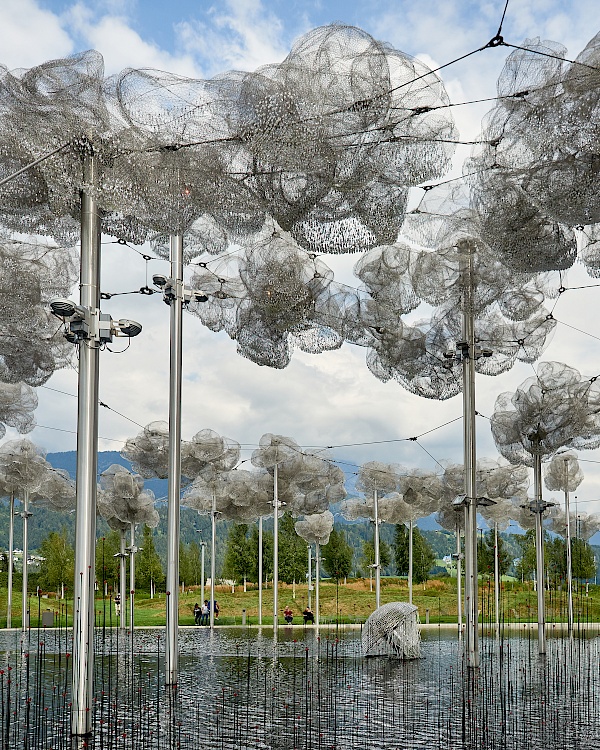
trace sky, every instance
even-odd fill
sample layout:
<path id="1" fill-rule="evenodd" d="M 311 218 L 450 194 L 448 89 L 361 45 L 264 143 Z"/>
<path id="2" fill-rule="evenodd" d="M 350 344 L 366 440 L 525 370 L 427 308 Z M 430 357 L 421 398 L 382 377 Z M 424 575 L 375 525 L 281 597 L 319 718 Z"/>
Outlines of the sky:
<path id="1" fill-rule="evenodd" d="M 0 7 L 0 62 L 10 69 L 25 68 L 92 48 L 103 54 L 107 75 L 128 67 L 153 68 L 204 79 L 229 69 L 252 70 L 263 64 L 281 61 L 299 36 L 313 28 L 336 21 L 361 27 L 378 39 L 437 68 L 486 44 L 497 32 L 506 1 L 381 2 L 307 2 L 284 0 L 232 0 L 212 3 L 144 0 L 98 0 L 72 3 L 61 0 L 2 0 Z M 357 465 L 371 459 L 439 471 L 441 461 L 462 461 L 461 396 L 440 403 L 411 395 L 396 383 L 381 383 L 366 369 L 364 349 L 346 344 L 338 351 L 314 355 L 297 352 L 286 370 L 262 368 L 237 355 L 235 344 L 225 335 L 211 333 L 189 314 L 184 322 L 183 438 L 187 438 L 206 427 L 241 442 L 245 459 L 266 431 L 291 436 L 302 446 L 330 446 L 333 457 Z M 116 450 L 144 424 L 168 417 L 169 311 L 158 295 L 123 294 L 103 303 L 103 310 L 116 319 L 127 317 L 140 321 L 144 329 L 125 352 L 101 354 L 100 398 L 109 408 L 100 409 L 100 450 Z M 567 277 L 568 292 L 562 295 L 553 311 L 559 326 L 542 359 L 563 362 L 579 369 L 586 378 L 600 373 L 600 291 L 579 265 Z M 517 45 L 534 36 L 562 43 L 572 60 L 596 32 L 597 0 L 509 0 L 501 31 L 506 41 Z M 28 437 L 50 452 L 75 449 L 77 372 L 61 370 L 39 391 L 38 426 Z M 452 102 L 470 102 L 494 97 L 496 80 L 509 50 L 503 47 L 483 51 L 440 71 Z M 138 250 L 121 247 L 105 236 L 102 248 L 102 290 L 111 293 L 131 292 L 146 284 L 154 273 L 168 274 L 168 263 L 158 260 L 146 263 Z M 486 415 L 491 416 L 498 393 L 513 390 L 534 372 L 531 365 L 518 365 L 503 376 L 477 378 L 478 455 L 497 458 Z M 600 450 L 580 453 L 585 479 L 576 494 L 579 511 L 600 511 Z M 481 103 L 452 108 L 463 140 L 475 138 L 489 104 Z M 357 286 L 351 270 L 358 256 L 325 259 L 341 281 Z M 468 152 L 465 148 L 457 154 L 456 170 Z M 18 436 L 9 429 L 6 440 Z"/>

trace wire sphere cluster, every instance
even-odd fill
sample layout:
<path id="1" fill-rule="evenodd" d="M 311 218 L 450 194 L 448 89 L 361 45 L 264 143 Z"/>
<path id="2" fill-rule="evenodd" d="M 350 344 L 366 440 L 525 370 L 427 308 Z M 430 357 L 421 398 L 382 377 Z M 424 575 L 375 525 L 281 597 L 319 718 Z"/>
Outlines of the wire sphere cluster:
<path id="1" fill-rule="evenodd" d="M 570 452 L 554 455 L 545 468 L 544 477 L 544 482 L 547 488 L 552 491 L 574 492 L 585 478 L 576 455 Z"/>
<path id="2" fill-rule="evenodd" d="M 100 491 L 97 497 L 98 512 L 107 522 L 112 529 L 119 530 L 128 528 L 133 524 L 143 524 L 151 528 L 157 527 L 159 520 L 159 515 L 154 506 L 155 498 L 153 491 L 144 489 L 144 479 L 140 475 L 132 473 L 121 465 L 113 464 L 100 475 Z"/>

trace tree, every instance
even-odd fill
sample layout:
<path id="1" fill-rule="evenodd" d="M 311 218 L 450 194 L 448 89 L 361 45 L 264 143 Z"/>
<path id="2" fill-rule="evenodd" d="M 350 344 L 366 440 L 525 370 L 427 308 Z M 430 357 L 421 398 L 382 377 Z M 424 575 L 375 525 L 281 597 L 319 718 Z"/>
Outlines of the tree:
<path id="1" fill-rule="evenodd" d="M 435 561 L 435 556 L 429 545 L 416 526 L 413 526 L 413 581 L 416 583 L 423 583 L 428 580 L 430 571 Z"/>
<path id="2" fill-rule="evenodd" d="M 295 530 L 294 521 L 290 515 L 286 513 L 280 520 L 279 533 L 279 580 L 289 584 L 295 582 L 304 581 L 306 577 L 308 566 L 307 542 L 299 536 Z"/>
<path id="3" fill-rule="evenodd" d="M 478 539 L 477 549 L 478 565 L 478 571 L 480 575 L 494 576 L 495 572 L 495 537 L 494 530 L 490 529 L 484 536 L 482 540 Z M 506 544 L 499 534 L 498 537 L 498 552 L 499 572 L 500 576 L 506 575 L 510 566 L 511 559 Z"/>
<path id="4" fill-rule="evenodd" d="M 152 529 L 144 525 L 141 549 L 136 556 L 136 589 L 145 590 L 150 590 L 151 581 L 158 586 L 162 585 L 165 579 L 165 576 L 160 558 L 156 551 L 154 543 Z"/>
<path id="5" fill-rule="evenodd" d="M 398 575 L 408 575 L 409 571 L 409 532 L 405 524 L 396 524 L 395 528 L 394 545 L 394 554 L 396 566 L 396 571 Z"/>
<path id="6" fill-rule="evenodd" d="M 74 550 L 67 540 L 67 533 L 64 528 L 61 532 L 52 532 L 43 539 L 39 552 L 42 558 L 38 576 L 38 585 L 44 590 L 59 591 L 64 583 L 71 585 L 74 578 Z"/>
<path id="7" fill-rule="evenodd" d="M 362 542 L 361 557 L 361 563 L 365 568 L 369 568 L 373 566 L 375 562 L 375 553 L 374 542 L 366 540 Z M 392 556 L 390 546 L 384 541 L 380 539 L 379 549 L 380 565 L 381 569 L 387 568 L 390 565 Z"/>
<path id="8" fill-rule="evenodd" d="M 594 554 L 588 542 L 575 537 L 572 541 L 572 569 L 574 577 L 583 580 L 593 578 L 596 574 L 596 566 Z"/>
<path id="9" fill-rule="evenodd" d="M 523 580 L 531 578 L 536 568 L 535 530 L 531 529 L 524 534 L 516 537 L 520 548 L 521 556 L 516 565 L 517 576 Z"/>
<path id="10" fill-rule="evenodd" d="M 567 552 L 566 541 L 559 536 L 545 541 L 545 560 L 546 568 L 551 579 L 558 580 L 566 579 L 567 573 Z"/>
<path id="11" fill-rule="evenodd" d="M 230 527 L 227 541 L 223 569 L 223 577 L 235 581 L 246 581 L 251 575 L 253 567 L 252 552 L 252 545 L 251 541 L 248 537 L 248 524 L 234 524 Z"/>
<path id="12" fill-rule="evenodd" d="M 106 535 L 97 540 L 96 557 L 96 579 L 103 588 L 104 581 L 116 592 L 119 588 L 119 581 L 120 561 L 118 555 L 120 551 L 120 535 L 118 531 L 112 530 Z"/>
<path id="13" fill-rule="evenodd" d="M 187 570 L 188 579 L 188 583 L 198 585 L 201 579 L 201 550 L 200 546 L 197 542 L 193 541 L 188 546 L 186 551 L 188 571 Z"/>
<path id="14" fill-rule="evenodd" d="M 324 566 L 326 570 L 338 583 L 340 579 L 346 578 L 350 574 L 352 567 L 353 550 L 348 543 L 343 532 L 339 531 L 334 527 L 331 533 L 328 544 L 321 548 L 321 554 Z"/>
<path id="15" fill-rule="evenodd" d="M 273 560 L 273 535 L 271 531 L 263 530 L 263 549 L 262 562 L 263 582 L 272 576 Z M 251 559 L 252 564 L 250 569 L 249 580 L 258 583 L 259 578 L 258 573 L 259 547 L 259 534 L 257 526 L 253 526 L 250 539 Z"/>

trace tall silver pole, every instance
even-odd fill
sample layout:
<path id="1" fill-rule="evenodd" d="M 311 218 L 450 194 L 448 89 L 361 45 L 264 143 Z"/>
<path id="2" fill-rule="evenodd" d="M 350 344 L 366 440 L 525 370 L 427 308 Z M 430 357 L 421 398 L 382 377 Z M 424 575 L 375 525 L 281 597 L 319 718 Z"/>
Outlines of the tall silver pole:
<path id="1" fill-rule="evenodd" d="M 373 495 L 374 507 L 374 558 L 376 598 L 376 609 L 380 608 L 380 560 L 379 537 L 379 525 L 378 502 L 378 492 L 376 488 Z"/>
<path id="2" fill-rule="evenodd" d="M 573 631 L 574 618 L 573 609 L 572 553 L 571 542 L 570 513 L 570 504 L 568 488 L 568 459 L 564 458 L 565 470 L 565 503 L 566 525 L 566 550 L 567 572 L 568 600 L 568 632 L 570 635 Z"/>
<path id="3" fill-rule="evenodd" d="M 119 566 L 120 570 L 119 583 L 119 594 L 120 604 L 119 625 L 120 629 L 123 630 L 126 628 L 126 561 L 126 551 L 125 529 L 120 529 L 120 545 Z"/>
<path id="4" fill-rule="evenodd" d="M 478 617 L 477 525 L 476 518 L 477 511 L 476 490 L 476 438 L 475 415 L 475 337 L 473 313 L 473 247 L 466 242 L 462 249 L 465 253 L 462 262 L 463 290 L 464 294 L 463 305 L 463 390 L 463 424 L 465 483 L 465 493 L 467 505 L 467 521 L 465 529 L 465 590 L 467 667 L 479 668 Z"/>
<path id="5" fill-rule="evenodd" d="M 273 627 L 275 631 L 278 627 L 278 512 L 279 508 L 278 493 L 278 464 L 274 465 L 274 498 L 273 502 L 274 508 L 273 545 Z"/>
<path id="6" fill-rule="evenodd" d="M 166 606 L 165 681 L 166 685 L 176 685 L 178 681 L 178 625 L 179 603 L 179 556 L 180 522 L 181 460 L 181 402 L 182 380 L 182 336 L 183 314 L 183 236 L 179 234 L 170 236 L 170 269 L 174 296 L 170 302 L 170 372 L 169 395 L 169 451 L 168 484 Z"/>
<path id="7" fill-rule="evenodd" d="M 461 544 L 461 536 L 460 527 L 457 523 L 456 533 L 457 551 L 456 553 L 457 557 L 457 602 L 458 622 L 459 634 L 462 633 L 462 579 L 462 566 L 461 561 L 462 557 Z"/>
<path id="8" fill-rule="evenodd" d="M 317 627 L 319 627 L 320 621 L 320 545 L 317 541 L 316 546 L 315 569 L 315 622 Z"/>
<path id="9" fill-rule="evenodd" d="M 7 629 L 12 628 L 12 611 L 13 589 L 14 546 L 14 493 L 11 493 L 10 500 L 9 539 L 8 573 L 7 609 Z"/>
<path id="10" fill-rule="evenodd" d="M 79 344 L 78 405 L 77 432 L 75 561 L 74 570 L 74 594 L 71 733 L 78 736 L 89 734 L 92 728 L 94 645 L 93 633 L 94 623 L 94 600 L 98 424 L 99 345 L 92 341 L 84 341 Z M 100 292 L 100 226 L 98 205 L 94 190 L 86 189 L 97 184 L 97 157 L 89 153 L 83 156 L 83 189 L 81 195 L 81 249 L 80 272 L 80 304 L 94 314 L 99 314 Z"/>
<path id="11" fill-rule="evenodd" d="M 136 552 L 135 543 L 135 524 L 131 522 L 130 527 L 130 587 L 129 585 L 130 593 L 130 628 L 133 633 L 134 627 L 134 613 L 135 591 L 135 556 Z"/>
<path id="12" fill-rule="evenodd" d="M 308 555 L 308 575 L 307 579 L 308 583 L 307 599 L 307 603 L 309 610 L 311 607 L 311 587 L 312 583 L 311 579 L 312 573 L 311 545 L 307 545 Z"/>
<path id="13" fill-rule="evenodd" d="M 409 603 L 412 604 L 413 600 L 413 522 L 411 519 L 409 522 L 409 564 L 408 581 L 409 599 Z"/>
<path id="14" fill-rule="evenodd" d="M 210 595 L 210 602 L 209 606 L 210 614 L 210 629 L 214 628 L 215 620 L 215 588 L 216 566 L 216 518 L 217 514 L 216 501 L 216 489 L 213 485 L 212 494 L 211 521 L 211 572 Z"/>
<path id="15" fill-rule="evenodd" d="M 258 624 L 262 625 L 263 574 L 263 519 L 261 515 L 259 518 L 258 535 Z"/>
<path id="16" fill-rule="evenodd" d="M 534 455 L 534 494 L 535 498 L 533 510 L 535 517 L 536 562 L 537 595 L 538 617 L 538 645 L 540 654 L 546 654 L 545 611 L 544 539 L 542 521 L 542 515 L 544 508 L 542 498 L 541 471 L 541 454 L 539 450 L 539 440 Z"/>
<path id="17" fill-rule="evenodd" d="M 205 543 L 204 540 L 201 544 L 201 601 L 202 605 L 204 604 L 205 596 Z"/>
<path id="18" fill-rule="evenodd" d="M 499 634 L 500 624 L 500 608 L 499 603 L 500 581 L 499 558 L 498 524 L 495 521 L 494 526 L 494 570 L 495 592 L 495 622 L 497 635 Z"/>
<path id="19" fill-rule="evenodd" d="M 23 505 L 21 514 L 23 524 L 22 528 L 23 538 L 23 555 L 22 578 L 22 631 L 26 631 L 28 627 L 28 569 L 27 565 L 28 555 L 28 519 L 31 514 L 28 507 L 29 501 L 29 491 L 24 489 L 23 500 Z"/>

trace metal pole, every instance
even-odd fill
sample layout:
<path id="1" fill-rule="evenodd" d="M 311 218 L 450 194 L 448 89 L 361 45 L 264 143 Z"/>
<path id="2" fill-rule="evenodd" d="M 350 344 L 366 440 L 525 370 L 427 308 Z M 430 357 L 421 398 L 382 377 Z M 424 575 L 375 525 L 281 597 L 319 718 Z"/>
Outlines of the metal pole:
<path id="1" fill-rule="evenodd" d="M 315 569 L 315 622 L 317 627 L 319 627 L 320 621 L 320 545 L 317 541 L 316 546 Z"/>
<path id="2" fill-rule="evenodd" d="M 495 521 L 494 526 L 494 570 L 495 592 L 495 622 L 497 635 L 499 634 L 500 624 L 500 610 L 499 601 L 500 581 L 499 558 L 498 524 Z"/>
<path id="3" fill-rule="evenodd" d="M 133 633 L 134 626 L 135 579 L 135 555 L 136 551 L 135 544 L 135 524 L 131 522 L 130 527 L 130 618 L 130 628 Z"/>
<path id="4" fill-rule="evenodd" d="M 376 609 L 380 608 L 380 561 L 379 538 L 379 527 L 378 504 L 378 493 L 376 488 L 373 495 L 374 505 L 374 557 L 376 600 Z"/>
<path id="5" fill-rule="evenodd" d="M 409 599 L 409 603 L 412 604 L 413 600 L 413 522 L 411 519 L 409 522 L 409 562 L 408 583 Z"/>
<path id="6" fill-rule="evenodd" d="M 274 465 L 274 497 L 273 504 L 274 508 L 273 545 L 273 627 L 275 631 L 278 627 L 278 511 L 279 507 L 278 494 L 278 464 Z"/>
<path id="7" fill-rule="evenodd" d="M 10 501 L 9 540 L 8 573 L 7 609 L 7 629 L 12 628 L 12 611 L 13 589 L 13 577 L 14 555 L 14 492 L 11 492 Z"/>
<path id="8" fill-rule="evenodd" d="M 308 556 L 308 578 L 307 605 L 310 610 L 311 607 L 311 583 L 312 567 L 311 550 L 311 546 L 307 544 Z"/>
<path id="9" fill-rule="evenodd" d="M 459 634 L 462 633 L 462 585 L 461 544 L 461 536 L 460 527 L 457 523 L 456 533 L 457 551 L 457 604 L 458 620 Z"/>
<path id="10" fill-rule="evenodd" d="M 565 503 L 566 525 L 566 545 L 568 600 L 568 633 L 572 635 L 574 622 L 573 605 L 572 557 L 570 518 L 570 502 L 568 488 L 568 459 L 564 458 L 565 470 Z"/>
<path id="11" fill-rule="evenodd" d="M 205 596 L 205 542 L 201 542 L 201 601 L 202 605 L 204 604 Z"/>
<path id="12" fill-rule="evenodd" d="M 538 620 L 538 638 L 539 654 L 546 654 L 545 613 L 544 568 L 544 540 L 542 522 L 543 507 L 542 502 L 541 471 L 541 455 L 539 449 L 539 440 L 537 444 L 538 448 L 534 453 L 534 491 L 535 499 L 534 510 L 536 522 L 535 527 L 536 549 L 536 568 L 537 590 Z"/>
<path id="13" fill-rule="evenodd" d="M 258 593 L 258 624 L 262 626 L 262 617 L 263 571 L 263 519 L 261 515 L 259 518 L 258 537 Z"/>
<path id="14" fill-rule="evenodd" d="M 210 613 L 210 628 L 214 629 L 215 613 L 215 588 L 216 566 L 216 517 L 217 513 L 216 504 L 216 489 L 213 485 L 212 494 L 211 523 L 211 573 L 210 596 L 210 603 L 209 607 Z"/>
<path id="15" fill-rule="evenodd" d="M 24 489 L 22 513 L 21 512 L 23 527 L 22 526 L 23 540 L 23 554 L 22 577 L 22 631 L 26 631 L 28 627 L 28 601 L 27 597 L 28 591 L 28 571 L 27 567 L 28 551 L 28 518 L 30 514 L 28 509 L 29 495 L 29 491 Z"/>
<path id="16" fill-rule="evenodd" d="M 174 686 L 178 681 L 178 621 L 179 599 L 179 556 L 180 522 L 181 462 L 181 402 L 182 380 L 182 335 L 183 313 L 183 236 L 179 234 L 170 236 L 170 268 L 174 296 L 170 302 L 170 372 L 169 395 L 169 452 L 168 485 L 166 609 L 165 676 L 165 684 Z"/>
<path id="17" fill-rule="evenodd" d="M 126 552 L 125 529 L 120 529 L 120 549 L 119 566 L 120 570 L 119 583 L 119 594 L 120 604 L 119 625 L 120 629 L 124 630 L 126 627 Z"/>
<path id="18" fill-rule="evenodd" d="M 473 312 L 473 247 L 466 243 L 462 249 L 467 253 L 461 262 L 463 281 L 463 335 L 465 347 L 463 351 L 463 422 L 465 485 L 465 494 L 467 505 L 467 521 L 465 529 L 465 598 L 467 641 L 467 666 L 471 668 L 479 668 L 478 617 L 477 525 L 476 518 L 477 509 L 476 492 L 476 438 L 475 415 L 475 340 Z"/>
<path id="19" fill-rule="evenodd" d="M 88 735 L 92 728 L 94 645 L 94 600 L 98 425 L 99 344 L 83 340 L 79 345 L 76 487 L 76 512 L 74 581 L 71 731 L 73 735 Z M 100 292 L 100 229 L 98 203 L 94 191 L 86 188 L 97 183 L 97 159 L 91 152 L 83 156 L 83 189 L 81 195 L 80 305 L 95 315 L 99 314 Z"/>

